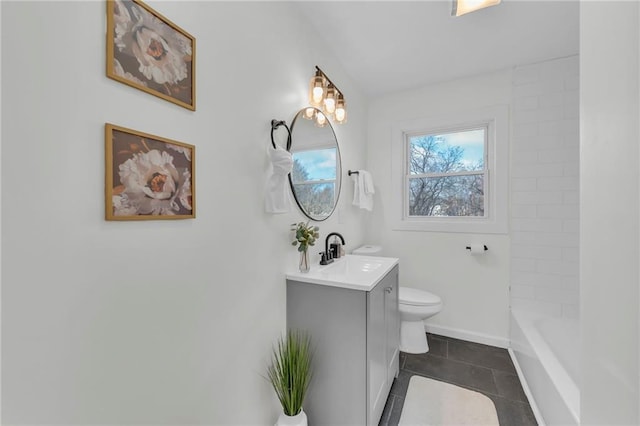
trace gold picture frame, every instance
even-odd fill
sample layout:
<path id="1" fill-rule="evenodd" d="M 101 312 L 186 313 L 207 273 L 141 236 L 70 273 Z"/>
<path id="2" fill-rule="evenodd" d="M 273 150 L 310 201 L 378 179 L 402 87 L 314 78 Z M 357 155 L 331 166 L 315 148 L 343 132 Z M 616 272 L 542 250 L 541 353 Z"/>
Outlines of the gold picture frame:
<path id="1" fill-rule="evenodd" d="M 195 218 L 195 146 L 108 123 L 105 123 L 105 218 L 109 221 L 177 219 L 188 219 Z"/>
<path id="2" fill-rule="evenodd" d="M 196 43 L 195 38 L 159 13 L 139 0 L 107 0 L 107 49 L 106 72 L 108 77 L 186 108 L 195 111 L 196 107 L 195 62 Z"/>

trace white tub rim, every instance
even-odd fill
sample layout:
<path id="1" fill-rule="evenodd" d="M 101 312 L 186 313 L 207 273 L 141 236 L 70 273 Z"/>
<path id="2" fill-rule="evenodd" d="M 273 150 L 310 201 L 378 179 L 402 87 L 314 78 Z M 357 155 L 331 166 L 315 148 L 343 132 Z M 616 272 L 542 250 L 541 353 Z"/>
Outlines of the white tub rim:
<path id="1" fill-rule="evenodd" d="M 536 321 L 542 321 L 550 319 L 560 319 L 526 311 L 512 309 L 511 313 L 514 320 L 522 331 L 527 340 L 527 344 L 542 365 L 553 385 L 556 389 L 573 418 L 576 420 L 576 424 L 580 424 L 580 392 L 578 384 L 574 381 L 562 365 L 535 325 Z M 512 350 L 516 352 L 519 350 L 514 348 L 512 341 Z"/>

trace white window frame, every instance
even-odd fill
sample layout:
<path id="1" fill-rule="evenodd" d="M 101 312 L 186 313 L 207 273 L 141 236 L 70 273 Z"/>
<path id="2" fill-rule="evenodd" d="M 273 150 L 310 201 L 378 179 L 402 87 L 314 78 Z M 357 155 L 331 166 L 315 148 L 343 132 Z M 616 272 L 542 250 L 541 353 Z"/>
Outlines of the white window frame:
<path id="1" fill-rule="evenodd" d="M 420 219 L 426 217 L 436 217 L 438 216 L 410 215 L 410 197 L 407 195 L 410 190 L 410 182 L 414 179 L 429 178 L 462 176 L 483 175 L 483 210 L 485 213 L 480 219 L 486 218 L 486 214 L 490 209 L 488 201 L 489 185 L 488 178 L 489 174 L 488 163 L 488 153 L 489 123 L 479 123 L 481 124 L 469 126 L 464 128 L 456 127 L 449 129 L 441 129 L 418 132 L 413 134 L 409 133 L 405 133 L 404 137 L 405 151 L 405 164 L 403 176 L 405 177 L 404 187 L 407 193 L 404 199 L 404 216 L 410 220 L 415 218 Z M 447 134 L 460 133 L 475 130 L 483 130 L 483 169 L 481 170 L 450 172 L 410 174 L 411 139 L 415 137 L 428 136 L 434 136 Z M 467 216 L 472 220 L 479 220 L 478 216 Z"/>
<path id="2" fill-rule="evenodd" d="M 508 141 L 509 132 L 508 117 L 508 106 L 500 105 L 471 111 L 415 119 L 396 123 L 392 130 L 392 226 L 393 230 L 506 234 L 508 230 L 508 176 L 509 164 Z M 485 216 L 479 217 L 462 216 L 458 217 L 417 216 L 409 216 L 409 165 L 408 161 L 409 137 L 417 135 L 440 134 L 467 130 L 486 126 L 485 163 Z"/>

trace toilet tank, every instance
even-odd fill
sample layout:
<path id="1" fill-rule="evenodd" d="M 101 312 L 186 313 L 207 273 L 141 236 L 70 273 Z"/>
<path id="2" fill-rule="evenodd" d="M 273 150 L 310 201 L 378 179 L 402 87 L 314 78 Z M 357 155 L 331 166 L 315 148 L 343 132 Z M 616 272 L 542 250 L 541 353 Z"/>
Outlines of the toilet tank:
<path id="1" fill-rule="evenodd" d="M 373 256 L 381 256 L 382 254 L 382 247 L 377 245 L 364 245 L 352 251 L 353 256 L 354 255 Z"/>

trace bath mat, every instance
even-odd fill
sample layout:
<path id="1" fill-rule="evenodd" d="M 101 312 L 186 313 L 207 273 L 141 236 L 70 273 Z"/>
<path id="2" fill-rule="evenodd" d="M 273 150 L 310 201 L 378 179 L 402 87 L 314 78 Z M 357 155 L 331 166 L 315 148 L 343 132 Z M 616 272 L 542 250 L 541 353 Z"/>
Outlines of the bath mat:
<path id="1" fill-rule="evenodd" d="M 493 401 L 483 394 L 436 380 L 414 375 L 410 379 L 409 385 L 401 415 L 399 426 L 428 426 L 452 425 L 499 426 L 497 414 Z"/>

